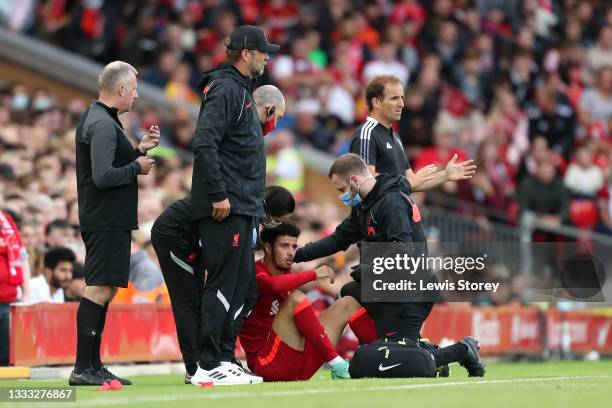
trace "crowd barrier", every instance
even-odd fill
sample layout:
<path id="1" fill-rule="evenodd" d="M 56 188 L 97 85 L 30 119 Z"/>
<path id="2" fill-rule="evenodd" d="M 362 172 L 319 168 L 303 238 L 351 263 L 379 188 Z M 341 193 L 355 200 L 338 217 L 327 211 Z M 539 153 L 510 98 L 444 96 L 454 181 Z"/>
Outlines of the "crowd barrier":
<path id="1" fill-rule="evenodd" d="M 482 355 L 502 355 L 521 354 L 538 356 L 553 352 L 572 352 L 580 354 L 595 351 L 603 355 L 612 355 L 612 309 L 593 309 L 566 311 L 554 309 L 542 310 L 534 306 L 475 307 L 456 304 L 440 304 L 435 306 L 421 333 L 433 342 L 442 343 L 452 342 L 470 334 L 479 338 Z M 138 304 L 112 304 L 109 310 L 101 349 L 103 360 L 107 363 L 150 362 L 177 361 L 181 359 L 170 305 Z M 60 304 L 16 305 L 11 307 L 10 361 L 12 365 L 25 366 L 66 365 L 73 364 L 76 347 L 76 319 L 77 303 Z"/>

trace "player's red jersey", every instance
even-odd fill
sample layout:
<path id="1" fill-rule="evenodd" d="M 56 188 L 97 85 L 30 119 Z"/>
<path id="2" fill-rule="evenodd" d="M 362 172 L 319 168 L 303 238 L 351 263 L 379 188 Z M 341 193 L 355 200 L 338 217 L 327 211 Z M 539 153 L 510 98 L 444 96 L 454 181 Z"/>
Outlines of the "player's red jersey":
<path id="1" fill-rule="evenodd" d="M 306 283 L 316 279 L 316 271 L 307 271 L 299 273 L 291 273 L 291 271 L 285 274 L 277 276 L 272 276 L 262 260 L 256 263 L 256 276 L 259 292 L 257 301 L 252 310 L 240 333 L 240 342 L 245 352 L 248 365 L 251 367 L 251 363 L 264 346 L 268 337 L 275 316 L 283 302 L 287 299 L 290 291 Z"/>

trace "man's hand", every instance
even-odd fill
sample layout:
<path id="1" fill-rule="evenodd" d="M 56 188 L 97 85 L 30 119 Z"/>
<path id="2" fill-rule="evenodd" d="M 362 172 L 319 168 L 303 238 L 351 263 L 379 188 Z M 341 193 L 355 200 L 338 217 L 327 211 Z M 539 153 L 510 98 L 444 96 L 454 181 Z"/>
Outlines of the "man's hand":
<path id="1" fill-rule="evenodd" d="M 159 144 L 160 136 L 160 132 L 158 126 L 155 125 L 150 127 L 150 128 L 144 135 L 139 145 L 138 144 L 138 148 L 142 153 L 146 153 L 149 150 L 155 147 Z"/>
<path id="2" fill-rule="evenodd" d="M 423 184 L 425 182 L 434 178 L 437 171 L 438 171 L 436 165 L 430 164 L 420 169 L 415 173 L 414 173 L 412 177 L 407 180 L 411 183 L 411 188 L 413 191 Z"/>
<path id="3" fill-rule="evenodd" d="M 136 159 L 136 160 L 139 164 L 141 169 L 139 174 L 143 175 L 147 175 L 150 171 L 154 165 L 155 161 L 151 158 L 146 156 L 141 156 Z"/>
<path id="4" fill-rule="evenodd" d="M 458 157 L 456 153 L 448 163 L 446 167 L 446 177 L 447 181 L 457 181 L 465 179 L 470 179 L 475 174 L 477 166 L 473 164 L 473 160 L 471 159 L 461 163 L 455 163 Z"/>
<path id="5" fill-rule="evenodd" d="M 323 265 L 315 269 L 317 279 L 325 279 L 329 278 L 330 280 L 330 284 L 333 284 L 335 279 L 335 271 L 329 266 L 327 265 Z"/>
<path id="6" fill-rule="evenodd" d="M 227 217 L 230 213 L 231 209 L 229 199 L 224 199 L 223 201 L 217 202 L 212 202 L 213 209 L 212 218 L 217 221 L 221 221 Z"/>

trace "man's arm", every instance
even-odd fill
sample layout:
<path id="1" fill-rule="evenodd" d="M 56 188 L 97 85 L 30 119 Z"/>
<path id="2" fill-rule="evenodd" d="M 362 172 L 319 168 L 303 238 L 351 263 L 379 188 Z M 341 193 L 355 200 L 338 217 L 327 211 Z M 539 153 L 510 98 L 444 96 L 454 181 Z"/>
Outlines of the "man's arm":
<path id="1" fill-rule="evenodd" d="M 271 276 L 264 273 L 261 273 L 256 276 L 259 288 L 262 291 L 269 291 L 279 293 L 287 292 L 295 289 L 307 283 L 317 279 L 317 273 L 313 270 L 296 273 L 292 273 L 276 276 Z"/>
<path id="2" fill-rule="evenodd" d="M 222 175 L 218 151 L 224 135 L 231 124 L 233 116 L 231 104 L 228 99 L 227 93 L 231 89 L 222 86 L 221 81 L 217 80 L 212 85 L 207 93 L 203 96 L 194 139 L 195 156 L 194 163 L 194 176 L 202 180 L 213 202 L 219 202 L 228 198 Z"/>
<path id="3" fill-rule="evenodd" d="M 132 183 L 142 169 L 138 162 L 134 161 L 122 167 L 113 167 L 117 141 L 117 133 L 114 125 L 109 121 L 103 121 L 101 120 L 93 124 L 89 130 L 91 133 L 91 139 L 90 148 L 92 171 L 92 179 L 97 188 L 104 189 Z"/>
<path id="4" fill-rule="evenodd" d="M 346 250 L 350 245 L 357 242 L 362 238 L 356 218 L 352 212 L 341 224 L 337 226 L 334 233 L 322 239 L 308 244 L 298 250 L 294 259 L 294 263 L 304 262 L 325 257 L 336 253 L 342 250 Z"/>
<path id="5" fill-rule="evenodd" d="M 407 169 L 405 175 L 412 187 L 412 192 L 418 192 L 433 189 L 445 182 L 447 178 L 445 169 L 438 171 L 435 165 L 429 165 L 414 173 L 411 169 Z M 427 168 L 428 173 L 425 179 L 423 173 L 420 173 Z"/>
<path id="6" fill-rule="evenodd" d="M 455 154 L 446 166 L 445 170 L 435 171 L 428 175 L 419 175 L 420 172 L 432 165 L 427 166 L 415 173 L 410 168 L 406 172 L 406 176 L 413 186 L 412 191 L 424 191 L 433 189 L 448 181 L 457 181 L 472 178 L 476 171 L 476 167 L 471 159 L 460 163 L 456 163 L 457 158 L 457 154 Z M 421 180 L 423 177 L 427 177 L 425 179 Z M 413 179 L 416 179 L 413 185 Z"/>

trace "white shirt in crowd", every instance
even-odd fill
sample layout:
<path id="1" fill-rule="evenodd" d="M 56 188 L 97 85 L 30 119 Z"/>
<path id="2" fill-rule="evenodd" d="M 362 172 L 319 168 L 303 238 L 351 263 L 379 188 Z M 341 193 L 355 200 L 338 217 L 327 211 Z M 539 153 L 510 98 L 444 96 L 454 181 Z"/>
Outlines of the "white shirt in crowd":
<path id="1" fill-rule="evenodd" d="M 571 190 L 572 192 L 589 196 L 595 196 L 602 186 L 604 181 L 601 169 L 594 165 L 586 168 L 581 167 L 574 163 L 569 165 L 565 175 L 564 182 L 567 188 Z"/>
<path id="2" fill-rule="evenodd" d="M 408 83 L 409 77 L 409 69 L 403 64 L 401 62 L 395 61 L 386 62 L 381 60 L 373 60 L 365 65 L 363 72 L 363 78 L 366 83 L 375 77 L 381 75 L 393 75 L 399 78 L 402 82 L 404 84 Z"/>
<path id="3" fill-rule="evenodd" d="M 46 280 L 44 275 L 40 275 L 31 279 L 30 284 L 30 303 L 40 303 L 44 302 L 53 303 L 65 303 L 64 290 L 60 287 L 52 296 L 51 289 Z"/>

